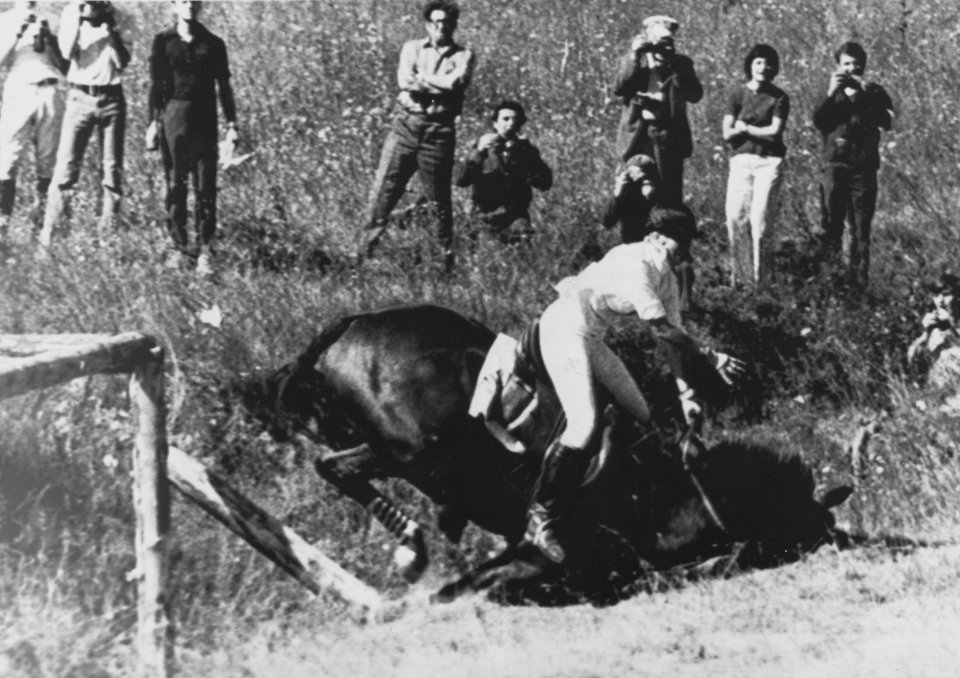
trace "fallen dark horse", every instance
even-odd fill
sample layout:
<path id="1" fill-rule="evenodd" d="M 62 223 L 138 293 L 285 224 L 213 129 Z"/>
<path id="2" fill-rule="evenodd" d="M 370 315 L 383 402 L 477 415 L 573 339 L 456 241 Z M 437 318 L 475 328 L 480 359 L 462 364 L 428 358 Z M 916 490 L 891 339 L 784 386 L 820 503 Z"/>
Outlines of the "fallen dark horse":
<path id="1" fill-rule="evenodd" d="M 428 563 L 421 528 L 370 484 L 371 479 L 397 477 L 412 484 L 438 504 L 439 529 L 457 543 L 468 520 L 506 539 L 506 550 L 439 591 L 437 599 L 450 599 L 462 592 L 487 589 L 498 599 L 553 602 L 614 599 L 645 574 L 727 556 L 729 567 L 764 567 L 791 560 L 835 538 L 832 508 L 849 496 L 850 488 L 837 488 L 815 499 L 812 472 L 801 460 L 743 442 L 723 442 L 702 453 L 694 473 L 700 488 L 683 465 L 676 444 L 641 432 L 630 423 L 606 422 L 602 441 L 605 463 L 582 488 L 563 540 L 569 557 L 562 567 L 549 562 L 523 540 L 526 509 L 541 462 L 542 449 L 519 454 L 506 451 L 467 410 L 480 367 L 495 335 L 488 328 L 451 310 L 433 304 L 390 308 L 343 318 L 323 330 L 295 361 L 244 389 L 245 404 L 279 439 L 295 441 L 315 449 L 319 474 L 369 510 L 413 552 L 406 573 L 410 580 L 419 576 Z"/>

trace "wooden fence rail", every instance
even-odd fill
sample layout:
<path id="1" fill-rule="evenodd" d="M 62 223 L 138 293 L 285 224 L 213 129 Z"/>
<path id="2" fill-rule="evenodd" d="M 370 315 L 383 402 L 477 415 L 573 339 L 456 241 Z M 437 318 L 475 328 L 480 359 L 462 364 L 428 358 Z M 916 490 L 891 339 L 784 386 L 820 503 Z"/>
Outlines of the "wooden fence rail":
<path id="1" fill-rule="evenodd" d="M 88 334 L 54 335 L 0 335 L 0 400 L 93 374 L 130 373 L 130 399 L 136 425 L 134 463 L 134 499 L 136 506 L 136 570 L 132 573 L 139 587 L 137 643 L 138 675 L 144 678 L 168 678 L 174 674 L 174 648 L 169 599 L 166 589 L 170 522 L 170 483 L 316 594 L 327 589 L 363 611 L 365 616 L 381 609 L 381 598 L 375 590 L 359 581 L 319 551 L 180 450 L 167 447 L 163 351 L 151 337 L 135 332 L 113 335 Z"/>

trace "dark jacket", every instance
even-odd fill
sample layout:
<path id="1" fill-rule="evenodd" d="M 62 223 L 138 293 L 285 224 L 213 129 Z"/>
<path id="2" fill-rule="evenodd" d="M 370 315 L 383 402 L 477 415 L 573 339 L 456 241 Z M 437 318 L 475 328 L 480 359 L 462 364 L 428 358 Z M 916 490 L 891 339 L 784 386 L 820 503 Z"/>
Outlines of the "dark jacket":
<path id="1" fill-rule="evenodd" d="M 520 138 L 507 145 L 501 144 L 495 149 L 477 151 L 476 145 L 458 169 L 455 183 L 461 187 L 472 186 L 472 199 L 475 209 L 483 216 L 519 216 L 526 213 L 532 200 L 531 187 L 547 191 L 552 185 L 553 178 L 551 170 L 542 159 L 537 148 L 526 139 Z"/>
<path id="2" fill-rule="evenodd" d="M 699 102 L 703 95 L 703 88 L 696 74 L 692 60 L 685 55 L 673 54 L 659 70 L 659 78 L 662 82 L 661 89 L 665 96 L 661 113 L 664 121 L 661 138 L 666 150 L 685 159 L 692 154 L 692 136 L 687 115 L 686 104 Z M 641 151 L 637 142 L 639 135 L 646 133 L 646 124 L 642 117 L 642 106 L 635 98 L 638 92 L 647 92 L 652 77 L 658 77 L 648 66 L 645 53 L 631 53 L 621 59 L 619 73 L 614 86 L 614 94 L 620 98 L 623 105 L 617 138 L 617 149 L 619 157 L 624 160 Z"/>
<path id="3" fill-rule="evenodd" d="M 874 83 L 868 83 L 862 93 L 854 100 L 847 96 L 842 88 L 826 99 L 814 110 L 813 123 L 822 134 L 824 142 L 822 158 L 824 163 L 830 165 L 842 165 L 857 169 L 876 170 L 880 166 L 879 147 L 881 129 L 889 130 L 891 126 L 893 105 L 891 98 L 881 86 Z"/>

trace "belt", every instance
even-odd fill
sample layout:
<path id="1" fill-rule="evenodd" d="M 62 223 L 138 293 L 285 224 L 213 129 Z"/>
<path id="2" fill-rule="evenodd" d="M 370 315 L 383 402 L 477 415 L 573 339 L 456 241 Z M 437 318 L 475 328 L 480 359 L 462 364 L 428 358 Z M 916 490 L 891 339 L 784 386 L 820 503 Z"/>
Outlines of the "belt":
<path id="1" fill-rule="evenodd" d="M 60 81 L 59 78 L 51 77 L 32 84 L 39 87 L 44 86 L 50 86 L 59 84 Z"/>
<path id="2" fill-rule="evenodd" d="M 457 115 L 451 111 L 428 113 L 424 111 L 412 109 L 402 108 L 404 113 L 428 122 L 434 122 L 453 125 Z"/>
<path id="3" fill-rule="evenodd" d="M 118 95 L 123 93 L 122 84 L 101 85 L 103 86 L 93 85 L 86 85 L 71 82 L 69 85 L 72 89 L 76 89 L 92 96 L 107 95 Z"/>

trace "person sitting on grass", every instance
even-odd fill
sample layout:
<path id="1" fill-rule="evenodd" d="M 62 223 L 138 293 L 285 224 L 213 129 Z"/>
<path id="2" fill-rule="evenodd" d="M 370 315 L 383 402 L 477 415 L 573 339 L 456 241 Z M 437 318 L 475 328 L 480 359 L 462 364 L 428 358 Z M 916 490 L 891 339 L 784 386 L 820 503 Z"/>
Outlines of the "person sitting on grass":
<path id="1" fill-rule="evenodd" d="M 921 322 L 922 332 L 910 345 L 907 352 L 908 363 L 922 370 L 929 367 L 929 382 L 935 386 L 945 386 L 960 379 L 960 328 L 957 323 L 960 316 L 960 278 L 950 273 L 943 273 L 930 286 L 933 309 L 924 315 Z"/>
<path id="2" fill-rule="evenodd" d="M 552 186 L 553 178 L 552 171 L 542 158 L 539 151 L 521 132 L 527 118 L 523 106 L 516 101 L 504 100 L 494 108 L 492 119 L 494 131 L 480 137 L 458 170 L 456 184 L 461 187 L 472 187 L 471 198 L 472 208 L 492 234 L 507 244 L 515 244 L 527 240 L 532 232 L 529 208 L 533 198 L 532 187 L 545 192 Z"/>

